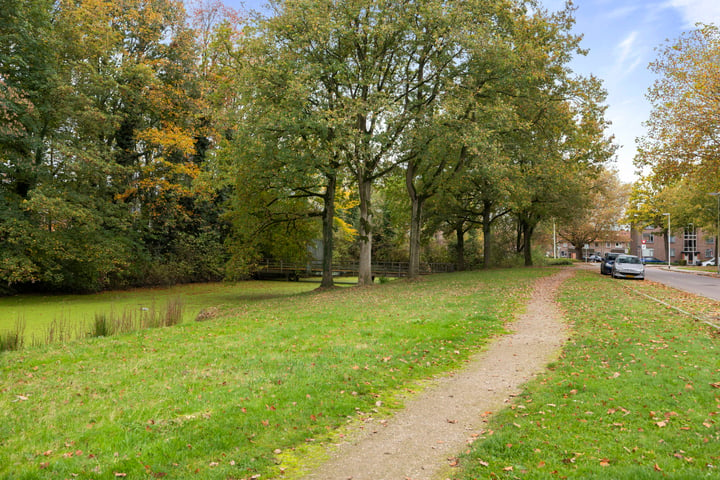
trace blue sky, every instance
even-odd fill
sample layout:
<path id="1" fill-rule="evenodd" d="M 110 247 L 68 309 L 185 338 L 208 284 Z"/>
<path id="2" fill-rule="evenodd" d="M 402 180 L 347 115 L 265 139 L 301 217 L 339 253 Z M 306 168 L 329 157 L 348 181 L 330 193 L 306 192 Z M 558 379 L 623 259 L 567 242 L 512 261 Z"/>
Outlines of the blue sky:
<path id="1" fill-rule="evenodd" d="M 602 80 L 608 95 L 608 109 L 607 118 L 613 123 L 608 134 L 613 135 L 619 147 L 616 166 L 622 181 L 631 182 L 635 179 L 632 161 L 635 154 L 635 139 L 644 134 L 643 122 L 649 117 L 650 105 L 644 96 L 655 78 L 647 67 L 656 57 L 656 49 L 667 41 L 677 39 L 682 32 L 693 28 L 696 22 L 720 24 L 720 0 L 574 0 L 577 7 L 575 33 L 584 35 L 582 46 L 590 51 L 587 56 L 575 58 L 571 66 L 578 74 L 587 75 L 593 74 Z M 557 10 L 563 7 L 565 0 L 541 0 L 549 10 Z M 244 4 L 247 9 L 261 9 L 266 0 L 245 0 Z M 224 0 L 228 6 L 239 8 L 242 3 L 238 0 Z"/>

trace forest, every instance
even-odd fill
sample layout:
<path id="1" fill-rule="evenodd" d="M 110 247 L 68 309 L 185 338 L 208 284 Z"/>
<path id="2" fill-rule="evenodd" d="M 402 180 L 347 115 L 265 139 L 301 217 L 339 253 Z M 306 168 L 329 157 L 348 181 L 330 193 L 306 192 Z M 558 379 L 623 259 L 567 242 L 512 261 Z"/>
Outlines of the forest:
<path id="1" fill-rule="evenodd" d="M 568 65 L 573 56 L 584 54 L 579 36 L 572 34 L 573 7 L 550 13 L 533 0 L 270 0 L 268 13 L 236 11 L 215 0 L 184 2 L 173 0 L 4 0 L 0 15 L 0 295 L 21 292 L 90 292 L 113 288 L 244 278 L 263 257 L 301 262 L 315 246 L 323 263 L 322 286 L 333 285 L 331 264 L 342 259 L 359 263 L 359 284 L 371 283 L 373 259 L 406 261 L 413 276 L 425 260 L 453 262 L 459 269 L 496 265 L 511 257 L 532 265 L 533 235 L 541 224 L 553 220 L 570 225 L 595 205 L 616 146 L 605 134 L 605 92 L 599 80 L 575 75 Z"/>

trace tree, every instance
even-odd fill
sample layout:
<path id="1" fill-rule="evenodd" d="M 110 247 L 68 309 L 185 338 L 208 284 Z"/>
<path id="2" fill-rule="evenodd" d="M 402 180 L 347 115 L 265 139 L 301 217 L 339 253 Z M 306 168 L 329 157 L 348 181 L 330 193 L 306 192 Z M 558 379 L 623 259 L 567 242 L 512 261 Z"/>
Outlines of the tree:
<path id="1" fill-rule="evenodd" d="M 683 177 L 690 177 L 708 193 L 720 190 L 720 143 L 716 140 L 720 123 L 720 103 L 716 94 L 720 89 L 720 63 L 716 54 L 720 48 L 720 31 L 715 25 L 701 25 L 700 27 L 684 34 L 673 43 L 668 43 L 660 52 L 658 58 L 649 68 L 659 76 L 646 95 L 653 105 L 647 124 L 648 134 L 639 140 L 639 150 L 634 163 L 640 168 L 651 167 L 655 181 L 669 186 Z"/>
<path id="2" fill-rule="evenodd" d="M 604 170 L 596 177 L 587 177 L 585 193 L 586 198 L 579 206 L 572 210 L 572 217 L 563 221 L 558 230 L 559 235 L 571 243 L 577 252 L 581 251 L 584 246 L 592 243 L 612 231 L 617 230 L 623 218 L 630 191 L 630 185 L 621 183 L 616 176 L 616 172 L 609 170 Z"/>
<path id="3" fill-rule="evenodd" d="M 159 261 L 167 261 L 188 233 L 199 237 L 208 234 L 195 210 L 206 204 L 205 192 L 194 188 L 198 173 L 196 103 L 193 36 L 186 25 L 182 3 L 171 0 L 108 2 L 98 0 L 21 2 L 10 0 L 0 13 L 0 96 L 3 115 L 13 119 L 0 134 L 0 187 L 5 208 L 0 233 L 3 256 L 2 278 L 10 284 L 92 290 L 131 278 L 150 277 L 138 266 L 148 259 L 147 250 Z"/>

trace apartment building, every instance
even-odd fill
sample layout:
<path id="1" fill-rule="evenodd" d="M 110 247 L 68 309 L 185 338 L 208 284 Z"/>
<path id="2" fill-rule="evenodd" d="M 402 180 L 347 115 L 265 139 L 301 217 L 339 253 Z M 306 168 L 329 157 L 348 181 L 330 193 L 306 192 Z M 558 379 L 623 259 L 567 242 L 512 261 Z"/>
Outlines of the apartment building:
<path id="1" fill-rule="evenodd" d="M 670 259 L 671 263 L 685 263 L 693 265 L 715 257 L 716 246 L 714 232 L 706 232 L 701 229 L 691 226 L 684 229 L 671 230 L 669 246 Z M 666 261 L 668 257 L 668 241 L 666 230 L 654 227 L 647 227 L 642 230 L 632 229 L 631 234 L 630 249 L 631 253 L 640 256 L 654 257 Z"/>

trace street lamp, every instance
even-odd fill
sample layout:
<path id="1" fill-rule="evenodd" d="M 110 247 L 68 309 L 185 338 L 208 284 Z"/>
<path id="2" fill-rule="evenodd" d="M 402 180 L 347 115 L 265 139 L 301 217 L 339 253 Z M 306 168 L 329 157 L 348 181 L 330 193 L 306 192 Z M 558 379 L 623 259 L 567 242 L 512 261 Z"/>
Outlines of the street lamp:
<path id="1" fill-rule="evenodd" d="M 715 241 L 715 263 L 717 267 L 717 271 L 720 276 L 720 259 L 718 258 L 720 255 L 720 248 L 718 245 L 720 234 L 720 192 L 715 192 L 713 193 L 709 193 L 709 195 L 717 197 L 718 201 L 717 216 L 717 227 Z"/>
<path id="2" fill-rule="evenodd" d="M 668 267 L 670 270 L 671 266 L 671 251 L 670 247 L 671 239 L 670 218 L 670 213 L 664 213 L 661 215 L 669 217 L 668 218 L 668 240 L 667 257 Z"/>

